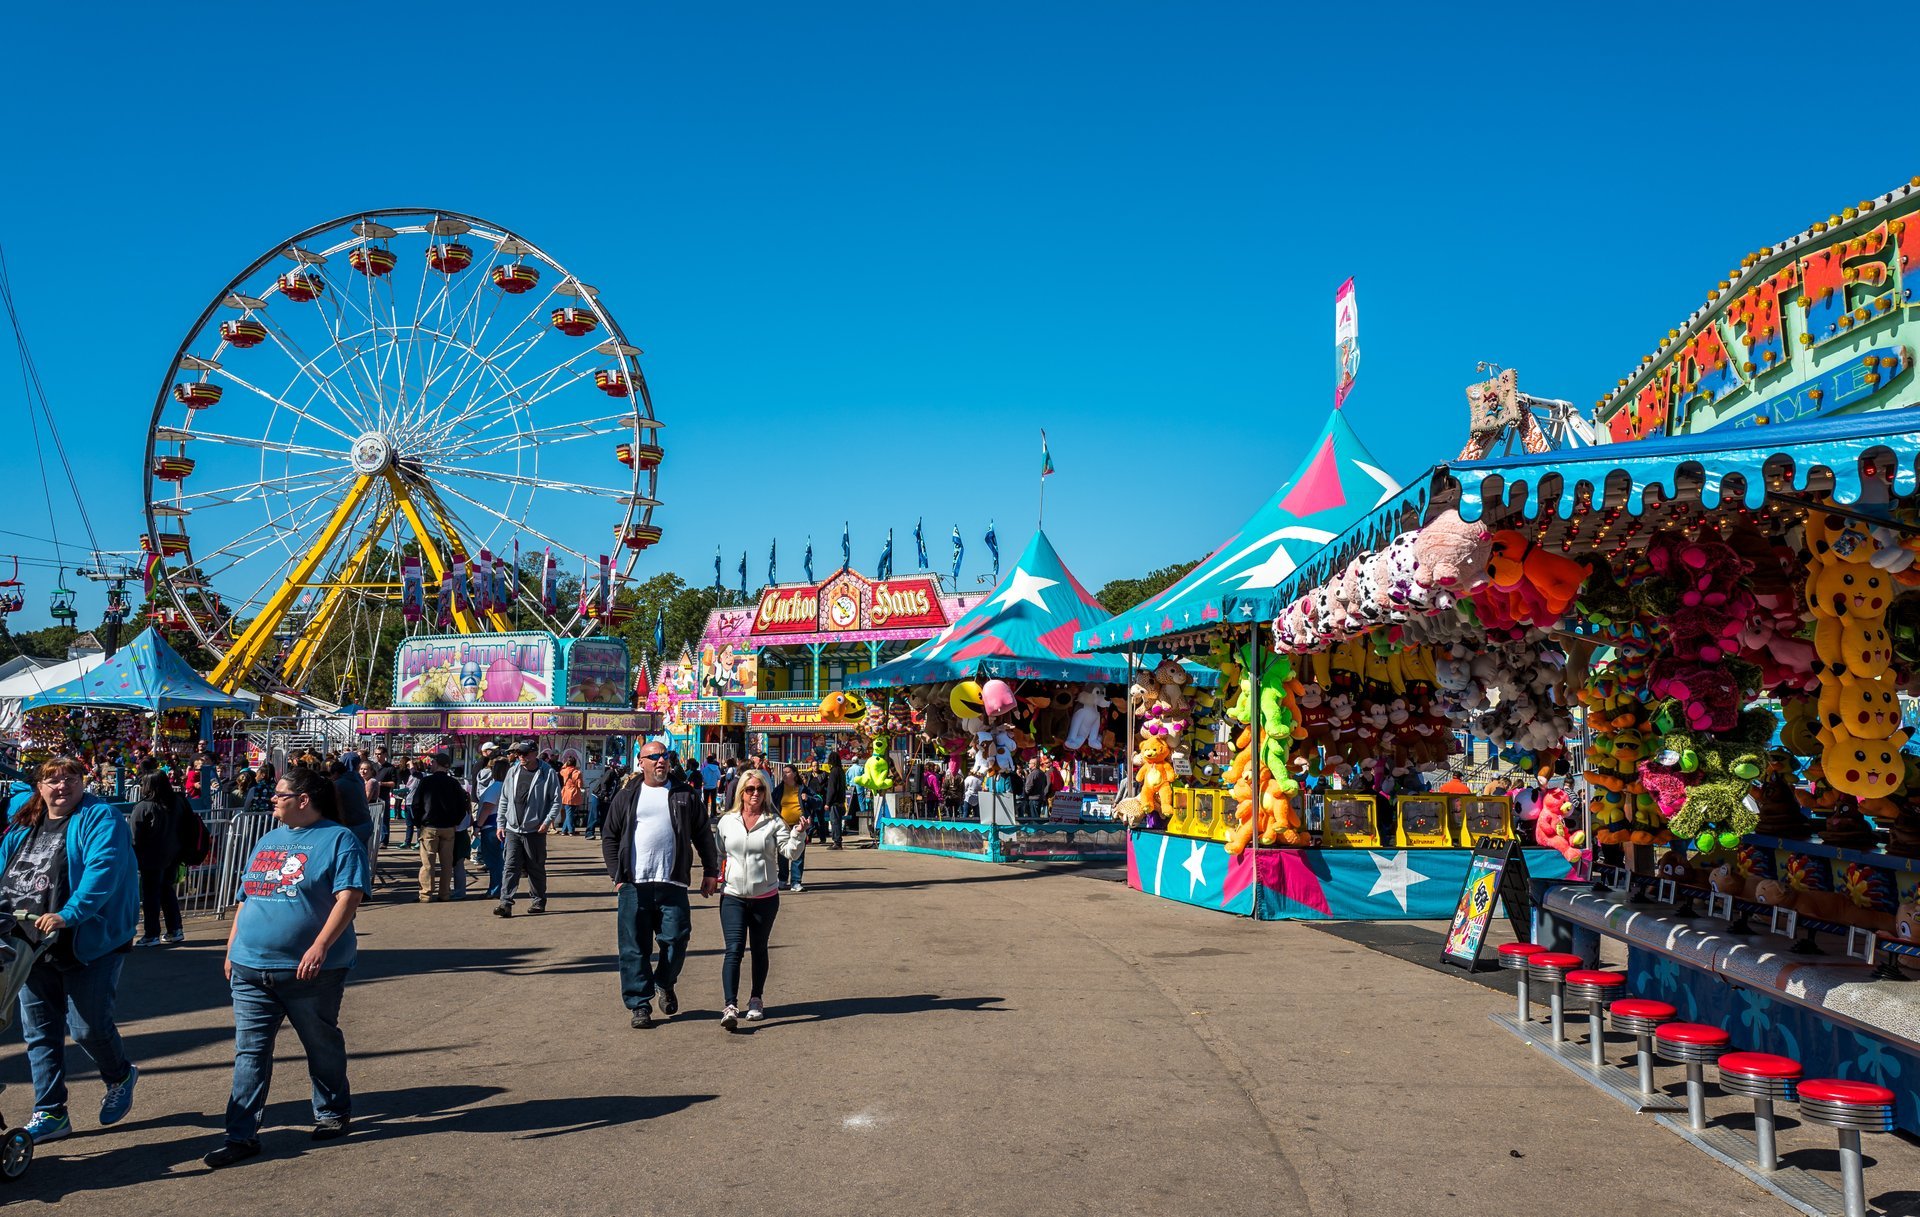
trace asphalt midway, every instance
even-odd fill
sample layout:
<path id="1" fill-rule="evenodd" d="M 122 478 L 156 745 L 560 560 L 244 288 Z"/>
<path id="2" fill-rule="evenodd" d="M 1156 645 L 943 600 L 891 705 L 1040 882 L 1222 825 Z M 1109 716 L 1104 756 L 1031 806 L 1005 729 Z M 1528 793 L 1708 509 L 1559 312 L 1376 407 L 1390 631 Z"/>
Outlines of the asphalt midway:
<path id="1" fill-rule="evenodd" d="M 863 849 L 810 851 L 805 892 L 781 898 L 765 1024 L 734 1036 L 718 1028 L 721 937 L 715 902 L 696 899 L 679 1016 L 649 1031 L 631 1029 L 618 997 L 611 892 L 592 842 L 555 840 L 552 912 L 500 921 L 482 900 L 421 906 L 397 850 L 382 865 L 382 897 L 361 914 L 361 956 L 343 1008 L 355 1090 L 353 1135 L 316 1146 L 297 1039 L 284 1032 L 263 1157 L 218 1173 L 198 1161 L 219 1143 L 231 1064 L 231 1017 L 220 969 L 225 923 L 193 922 L 186 946 L 135 952 L 120 989 L 122 1033 L 143 1074 L 133 1115 L 110 1130 L 96 1127 L 99 1081 L 75 1049 L 74 1138 L 46 1146 L 24 1179 L 0 1191 L 11 1212 L 71 1210 L 93 1217 L 320 1212 L 542 1214 L 1133 1213 L 1426 1215 L 1492 1212 L 1783 1214 L 1786 1206 L 1585 1085 L 1486 1020 L 1510 1000 L 1462 975 L 1413 966 L 1373 947 L 1423 950 L 1407 929 L 1319 932 L 1300 925 L 1258 924 L 1148 898 L 1097 878 Z M 1920 1149 L 1900 1138 L 1868 1137 L 1868 1196 L 1885 1203 L 1920 1196 Z M 31 1094 L 17 1030 L 0 1065 L 0 1113 L 24 1123 Z M 1831 1170 L 1833 1135 L 1782 1120 L 1787 1161 Z"/>

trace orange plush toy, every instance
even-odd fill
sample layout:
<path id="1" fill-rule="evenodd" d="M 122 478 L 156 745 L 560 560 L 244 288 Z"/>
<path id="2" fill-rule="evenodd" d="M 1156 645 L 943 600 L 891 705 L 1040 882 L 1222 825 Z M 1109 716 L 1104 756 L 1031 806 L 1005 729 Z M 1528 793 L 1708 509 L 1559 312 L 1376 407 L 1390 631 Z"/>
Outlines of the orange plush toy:
<path id="1" fill-rule="evenodd" d="M 1144 739 L 1134 759 L 1138 767 L 1135 777 L 1138 782 L 1138 799 L 1143 812 L 1157 812 L 1164 817 L 1171 817 L 1171 795 L 1176 772 L 1170 762 L 1171 748 L 1165 737 L 1151 736 Z"/>
<path id="2" fill-rule="evenodd" d="M 1488 567 L 1490 582 L 1497 588 L 1511 592 L 1526 583 L 1552 619 L 1563 615 L 1572 604 L 1592 567 L 1540 549 L 1516 530 L 1504 530 L 1493 534 L 1491 541 L 1492 550 Z"/>

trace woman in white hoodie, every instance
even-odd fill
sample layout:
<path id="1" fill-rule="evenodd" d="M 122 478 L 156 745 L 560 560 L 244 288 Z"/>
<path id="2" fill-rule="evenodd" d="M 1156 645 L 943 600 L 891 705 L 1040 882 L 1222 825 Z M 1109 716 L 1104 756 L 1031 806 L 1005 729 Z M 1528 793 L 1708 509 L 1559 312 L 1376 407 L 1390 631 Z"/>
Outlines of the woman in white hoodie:
<path id="1" fill-rule="evenodd" d="M 724 1009 L 721 1019 L 722 1028 L 733 1032 L 741 1016 L 736 1003 L 742 955 L 750 948 L 752 957 L 751 987 L 745 1019 L 757 1022 L 765 1017 L 762 996 L 768 970 L 769 935 L 779 907 L 778 858 L 797 859 L 804 853 L 810 823 L 807 818 L 788 826 L 772 803 L 772 782 L 764 771 L 749 768 L 736 782 L 732 801 L 715 831 L 723 862 L 720 916 L 726 941 L 722 974 Z"/>

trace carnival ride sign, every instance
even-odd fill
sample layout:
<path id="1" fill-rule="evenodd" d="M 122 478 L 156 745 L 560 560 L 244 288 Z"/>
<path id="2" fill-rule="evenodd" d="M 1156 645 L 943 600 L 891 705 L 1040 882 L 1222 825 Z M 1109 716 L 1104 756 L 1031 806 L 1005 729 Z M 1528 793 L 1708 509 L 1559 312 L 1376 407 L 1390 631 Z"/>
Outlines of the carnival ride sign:
<path id="1" fill-rule="evenodd" d="M 395 706 L 441 706 L 551 704 L 554 694 L 555 638 L 543 633 L 438 636 L 408 639 L 399 644 L 395 664 Z"/>
<path id="2" fill-rule="evenodd" d="M 937 629 L 949 624 L 941 604 L 937 579 L 924 574 L 875 582 L 853 571 L 842 571 L 820 585 L 803 585 L 767 588 L 762 593 L 750 632 L 756 636 L 883 630 Z"/>
<path id="3" fill-rule="evenodd" d="M 1708 306 L 1660 343 L 1660 350 L 1597 404 L 1596 419 L 1614 442 L 1701 431 L 1721 426 L 1753 426 L 1798 421 L 1867 406 L 1878 409 L 1919 404 L 1911 347 L 1898 340 L 1920 331 L 1920 191 L 1910 190 L 1823 221 L 1782 247 L 1766 247 L 1742 261 L 1741 269 L 1710 294 Z"/>
<path id="4" fill-rule="evenodd" d="M 629 703 L 629 657 L 625 643 L 617 639 L 585 638 L 568 642 L 565 654 L 565 703 L 571 705 L 596 705 L 621 706 Z"/>
<path id="5" fill-rule="evenodd" d="M 823 717 L 816 706 L 788 708 L 769 707 L 752 709 L 749 716 L 749 726 L 756 728 L 799 728 L 806 727 L 827 730 L 852 730 L 851 725 L 836 719 Z"/>

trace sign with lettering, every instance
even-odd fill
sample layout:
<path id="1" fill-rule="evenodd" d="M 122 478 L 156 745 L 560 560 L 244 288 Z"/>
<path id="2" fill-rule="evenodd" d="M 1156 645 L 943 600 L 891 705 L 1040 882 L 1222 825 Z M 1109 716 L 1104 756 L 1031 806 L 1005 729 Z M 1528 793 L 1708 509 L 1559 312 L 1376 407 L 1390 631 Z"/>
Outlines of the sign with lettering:
<path id="1" fill-rule="evenodd" d="M 1885 409 L 1920 404 L 1920 388 L 1912 374 L 1911 335 L 1920 334 L 1920 189 L 1908 188 L 1819 222 L 1793 240 L 1749 254 L 1736 272 L 1710 293 L 1707 306 L 1660 342 L 1659 349 L 1596 406 L 1596 421 L 1613 442 L 1702 431 L 1717 427 L 1779 424 L 1861 409 Z"/>
<path id="2" fill-rule="evenodd" d="M 355 717 L 355 729 L 361 733 L 424 731 L 436 731 L 442 729 L 444 721 L 439 711 L 359 711 Z"/>
<path id="3" fill-rule="evenodd" d="M 785 635 L 900 630 L 937 630 L 949 624 L 934 576 L 916 575 L 876 582 L 852 571 L 841 571 L 822 584 L 772 587 L 762 591 L 750 633 L 760 643 Z"/>
<path id="4" fill-rule="evenodd" d="M 754 728 L 790 729 L 805 728 L 820 730 L 853 730 L 852 725 L 835 720 L 824 719 L 816 706 L 804 703 L 791 708 L 758 707 L 751 710 L 749 717 L 749 725 Z"/>
<path id="5" fill-rule="evenodd" d="M 591 733 L 605 732 L 644 733 L 658 732 L 661 727 L 660 715 L 654 712 L 629 710 L 625 711 L 586 711 L 584 730 Z"/>
<path id="6" fill-rule="evenodd" d="M 1504 905 L 1517 941 L 1531 941 L 1531 882 L 1523 851 L 1514 839 L 1489 836 L 1481 838 L 1470 857 L 1463 885 L 1443 947 L 1443 962 L 1473 970 L 1478 967 L 1486 933 L 1497 904 Z"/>
<path id="7" fill-rule="evenodd" d="M 436 636 L 405 639 L 396 650 L 394 706 L 510 706 L 518 704 L 553 705 L 557 638 L 547 633 L 519 633 Z"/>
<path id="8" fill-rule="evenodd" d="M 628 648 L 623 640 L 608 638 L 581 638 L 567 643 L 564 659 L 565 675 L 565 704 L 621 706 L 631 704 Z"/>

